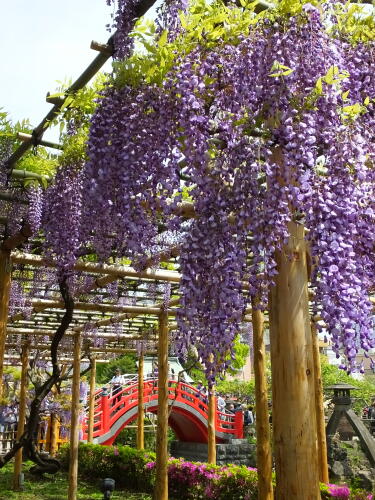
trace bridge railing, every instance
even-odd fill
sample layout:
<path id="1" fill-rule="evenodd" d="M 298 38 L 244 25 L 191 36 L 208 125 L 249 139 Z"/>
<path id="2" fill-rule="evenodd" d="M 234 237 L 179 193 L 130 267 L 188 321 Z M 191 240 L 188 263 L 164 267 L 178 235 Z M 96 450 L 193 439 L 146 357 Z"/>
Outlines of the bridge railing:
<path id="1" fill-rule="evenodd" d="M 122 390 L 115 394 L 108 394 L 106 390 L 97 391 L 95 395 L 94 428 L 93 436 L 98 437 L 108 432 L 118 419 L 127 412 L 138 405 L 138 383 L 133 378 Z M 208 417 L 208 402 L 206 396 L 201 393 L 197 388 L 187 383 L 171 379 L 168 382 L 168 393 L 169 405 L 179 402 L 190 406 L 206 420 Z M 220 412 L 216 410 L 216 432 L 226 435 L 230 435 L 239 438 L 243 438 L 243 412 L 231 413 Z M 144 380 L 144 389 L 143 394 L 145 406 L 151 406 L 158 401 L 158 381 L 155 377 Z M 87 439 L 88 418 L 86 414 L 83 419 L 82 425 L 83 439 Z"/>

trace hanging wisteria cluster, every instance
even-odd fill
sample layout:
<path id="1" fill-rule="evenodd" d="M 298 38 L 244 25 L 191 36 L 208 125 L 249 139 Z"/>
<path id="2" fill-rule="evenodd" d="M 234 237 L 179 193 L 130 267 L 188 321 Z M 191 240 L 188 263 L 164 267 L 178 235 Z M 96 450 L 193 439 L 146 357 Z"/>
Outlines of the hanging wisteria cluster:
<path id="1" fill-rule="evenodd" d="M 375 45 L 373 41 L 355 43 L 337 28 L 332 1 L 315 7 L 307 3 L 301 10 L 282 16 L 280 12 L 258 15 L 249 9 L 213 3 L 184 10 L 187 6 L 172 3 L 160 14 L 154 34 L 155 42 L 147 54 L 128 57 L 134 36 L 128 37 L 134 21 L 134 3 L 121 1 L 114 16 L 117 33 L 115 39 L 116 69 L 104 89 L 92 119 L 85 167 L 63 169 L 46 197 L 44 229 L 48 248 L 57 256 L 64 255 L 63 269 L 71 267 L 83 246 L 89 244 L 101 258 L 124 255 L 145 263 L 154 247 L 160 246 L 160 231 L 170 231 L 179 235 L 182 298 L 177 318 L 180 336 L 176 343 L 182 353 L 192 344 L 196 347 L 210 383 L 231 364 L 233 342 L 249 298 L 244 288 L 265 308 L 268 292 L 277 272 L 274 254 L 288 239 L 288 222 L 306 225 L 313 267 L 311 280 L 314 291 L 314 310 L 332 337 L 336 354 L 344 351 L 350 371 L 356 368 L 355 357 L 360 347 L 366 350 L 375 346 L 372 306 L 368 296 L 375 286 L 374 250 L 375 210 L 374 130 L 375 126 Z M 183 198 L 194 204 L 194 219 L 186 221 L 178 210 Z"/>
<path id="2" fill-rule="evenodd" d="M 12 319 L 12 316 L 21 313 L 25 318 L 29 318 L 32 313 L 32 307 L 30 297 L 25 291 L 23 286 L 26 279 L 23 279 L 22 272 L 18 272 L 18 280 L 13 280 L 11 283 L 10 295 L 9 300 L 9 315 Z"/>

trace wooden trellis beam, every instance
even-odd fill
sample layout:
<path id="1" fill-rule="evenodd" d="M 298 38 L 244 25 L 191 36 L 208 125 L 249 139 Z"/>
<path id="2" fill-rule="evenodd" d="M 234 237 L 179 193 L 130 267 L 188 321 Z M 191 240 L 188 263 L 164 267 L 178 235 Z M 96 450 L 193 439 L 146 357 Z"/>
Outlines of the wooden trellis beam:
<path id="1" fill-rule="evenodd" d="M 90 347 L 89 352 L 104 354 L 124 354 L 133 353 L 133 354 L 137 353 L 137 349 L 133 348 L 97 347 Z M 30 345 L 30 350 L 50 350 L 50 344 L 39 344 L 35 346 Z M 6 346 L 7 349 L 17 349 L 21 346 L 16 343 L 7 343 Z M 157 351 L 154 349 L 145 350 L 145 354 L 156 354 Z M 69 352 L 69 349 L 64 344 L 64 352 Z"/>
<path id="2" fill-rule="evenodd" d="M 55 330 L 49 330 L 43 331 L 38 328 L 34 329 L 30 328 L 16 328 L 8 327 L 7 330 L 7 335 L 27 335 L 44 336 L 53 337 L 55 334 Z M 138 335 L 134 336 L 133 334 L 128 336 L 124 333 L 120 335 L 107 333 L 104 333 L 99 336 L 107 340 L 113 339 L 114 340 L 118 339 L 123 340 L 145 340 L 146 336 Z M 79 327 L 70 331 L 69 331 L 64 334 L 64 337 L 71 337 L 74 335 L 74 331 L 83 331 L 83 328 Z M 88 332 L 87 336 L 84 338 L 89 337 L 90 339 L 90 333 Z"/>
<path id="3" fill-rule="evenodd" d="M 16 233 L 5 240 L 2 244 L 0 248 L 4 250 L 11 251 L 26 241 L 31 237 L 32 233 L 31 226 L 27 223 L 25 223 L 21 229 Z"/>
<path id="4" fill-rule="evenodd" d="M 90 381 L 89 404 L 89 408 L 88 431 L 88 435 L 87 442 L 92 444 L 93 440 L 94 425 L 95 403 L 95 397 L 96 375 L 96 359 L 94 356 L 91 361 L 90 374 Z"/>
<path id="5" fill-rule="evenodd" d="M 11 281 L 11 256 L 9 251 L 0 249 L 0 399 L 2 398 L 3 392 L 3 361 L 5 352 L 6 334 L 9 300 Z"/>
<path id="6" fill-rule="evenodd" d="M 69 449 L 69 473 L 68 500 L 76 500 L 78 481 L 78 457 L 79 435 L 79 428 L 80 424 L 79 419 L 80 404 L 79 402 L 80 380 L 81 346 L 81 341 L 80 334 L 76 333 L 74 339 L 74 359 L 73 372 L 72 387 L 71 410 L 70 448 Z"/>
<path id="7" fill-rule="evenodd" d="M 21 366 L 20 356 L 15 354 L 13 355 L 5 355 L 4 366 Z M 73 358 L 69 357 L 65 357 L 67 358 L 61 358 L 60 361 L 61 364 L 69 364 L 73 362 Z M 109 363 L 112 359 L 102 358 L 98 358 L 96 363 Z M 45 356 L 41 356 L 37 359 L 40 359 L 44 361 L 49 361 L 51 357 Z M 81 358 L 81 363 L 90 363 L 90 359 L 89 359 L 85 357 Z"/>
<path id="8" fill-rule="evenodd" d="M 107 313 L 130 313 L 150 315 L 158 315 L 160 312 L 160 308 L 152 306 L 127 306 L 111 304 L 101 304 L 80 302 L 76 302 L 74 305 L 75 310 L 90 311 L 95 311 Z M 60 309 L 64 310 L 64 303 L 61 301 L 46 300 L 32 299 L 33 308 L 36 310 L 40 307 L 44 309 Z M 174 311 L 170 310 L 168 313 L 173 316 Z"/>
<path id="9" fill-rule="evenodd" d="M 19 398 L 19 410 L 17 428 L 17 435 L 16 439 L 19 440 L 24 432 L 27 406 L 27 390 L 28 382 L 27 378 L 28 370 L 29 353 L 30 345 L 27 339 L 22 347 L 21 362 L 22 366 L 21 377 L 21 384 Z M 21 473 L 22 469 L 22 448 L 17 451 L 15 456 L 13 482 L 13 489 L 16 491 L 21 491 L 22 489 Z"/>
<path id="10" fill-rule="evenodd" d="M 73 94 L 85 86 L 95 75 L 102 67 L 111 56 L 111 54 L 103 51 L 99 53 L 91 63 L 66 91 L 65 96 Z M 45 131 L 50 125 L 55 117 L 60 113 L 63 103 L 63 101 L 54 105 L 52 108 L 32 132 L 32 136 L 37 140 L 41 139 Z M 28 150 L 33 145 L 32 141 L 28 141 L 22 143 L 14 152 L 7 161 L 5 167 L 10 170 L 11 170 L 16 163 Z M 135 11 L 134 22 L 135 24 L 136 19 L 143 16 L 154 4 L 156 0 L 142 0 L 133 7 Z M 114 33 L 107 41 L 107 45 L 112 46 L 115 35 Z"/>
<path id="11" fill-rule="evenodd" d="M 148 269 L 143 271 L 136 271 L 132 266 L 113 265 L 79 262 L 74 265 L 73 270 L 78 271 L 96 274 L 104 274 L 110 276 L 114 276 L 118 279 L 123 278 L 134 278 L 179 283 L 181 274 L 175 271 L 161 270 L 153 271 Z M 30 265 L 56 268 L 58 262 L 44 259 L 42 257 L 30 254 L 26 254 L 19 252 L 13 252 L 12 257 L 14 264 L 26 264 Z M 165 255 L 164 252 L 161 256 Z M 104 283 L 103 286 L 108 283 Z"/>
<path id="12" fill-rule="evenodd" d="M 36 139 L 34 142 L 34 137 L 30 134 L 19 132 L 17 135 L 18 138 L 24 142 L 32 141 L 34 145 L 42 145 L 42 146 L 60 150 L 64 149 L 62 148 L 64 147 L 60 144 L 49 141 L 48 141 L 41 139 Z"/>

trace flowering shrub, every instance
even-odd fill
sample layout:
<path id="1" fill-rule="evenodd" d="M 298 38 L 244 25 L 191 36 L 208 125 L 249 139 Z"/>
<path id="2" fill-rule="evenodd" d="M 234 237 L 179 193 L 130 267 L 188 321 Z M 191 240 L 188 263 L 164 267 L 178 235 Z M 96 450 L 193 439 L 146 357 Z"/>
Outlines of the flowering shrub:
<path id="1" fill-rule="evenodd" d="M 374 500 L 374 496 L 370 493 L 366 492 L 362 490 L 350 490 L 348 486 L 344 484 L 343 485 L 327 484 L 321 484 L 321 488 L 322 498 L 325 499 L 333 498 L 337 500 Z"/>
<path id="2" fill-rule="evenodd" d="M 256 469 L 244 466 L 217 466 L 204 463 L 184 461 L 183 459 L 178 459 L 170 458 L 168 465 L 168 469 L 169 491 L 171 498 L 177 498 L 181 500 L 215 499 L 220 500 L 257 500 L 257 473 Z M 152 470 L 155 466 L 155 461 L 146 465 L 147 468 Z"/>
<path id="3" fill-rule="evenodd" d="M 171 499 L 186 500 L 257 500 L 258 496 L 257 487 L 257 470 L 251 467 L 231 465 L 225 466 L 217 466 L 204 463 L 185 461 L 181 459 L 170 458 L 168 462 L 168 472 L 169 494 Z M 79 472 L 83 477 L 91 479 L 98 479 L 106 477 L 112 477 L 118 486 L 145 492 L 151 492 L 155 481 L 155 454 L 147 451 L 139 451 L 127 446 L 106 446 L 81 443 L 79 447 Z M 324 500 L 332 499 L 339 500 L 374 500 L 373 494 L 355 489 L 351 491 L 347 485 L 321 484 L 321 495 Z M 67 469 L 69 460 L 69 446 L 63 446 L 59 452 L 63 467 Z"/>

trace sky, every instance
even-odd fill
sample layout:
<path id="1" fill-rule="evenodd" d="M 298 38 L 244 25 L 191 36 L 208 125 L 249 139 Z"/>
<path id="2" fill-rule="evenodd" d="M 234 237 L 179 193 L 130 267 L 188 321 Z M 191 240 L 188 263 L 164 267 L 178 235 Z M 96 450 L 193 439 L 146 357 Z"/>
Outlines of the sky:
<path id="1" fill-rule="evenodd" d="M 113 8 L 106 5 L 106 0 L 0 0 L 0 47 L 1 51 L 0 66 L 0 108 L 8 112 L 13 122 L 29 118 L 33 126 L 37 125 L 52 107 L 45 100 L 47 92 L 54 93 L 58 85 L 57 81 L 75 80 L 99 53 L 90 49 L 91 39 L 105 44 L 110 35 L 104 26 L 111 22 L 111 15 Z M 56 139 L 56 132 L 46 131 L 44 138 Z M 105 70 L 110 71 L 110 63 L 106 63 Z"/>

